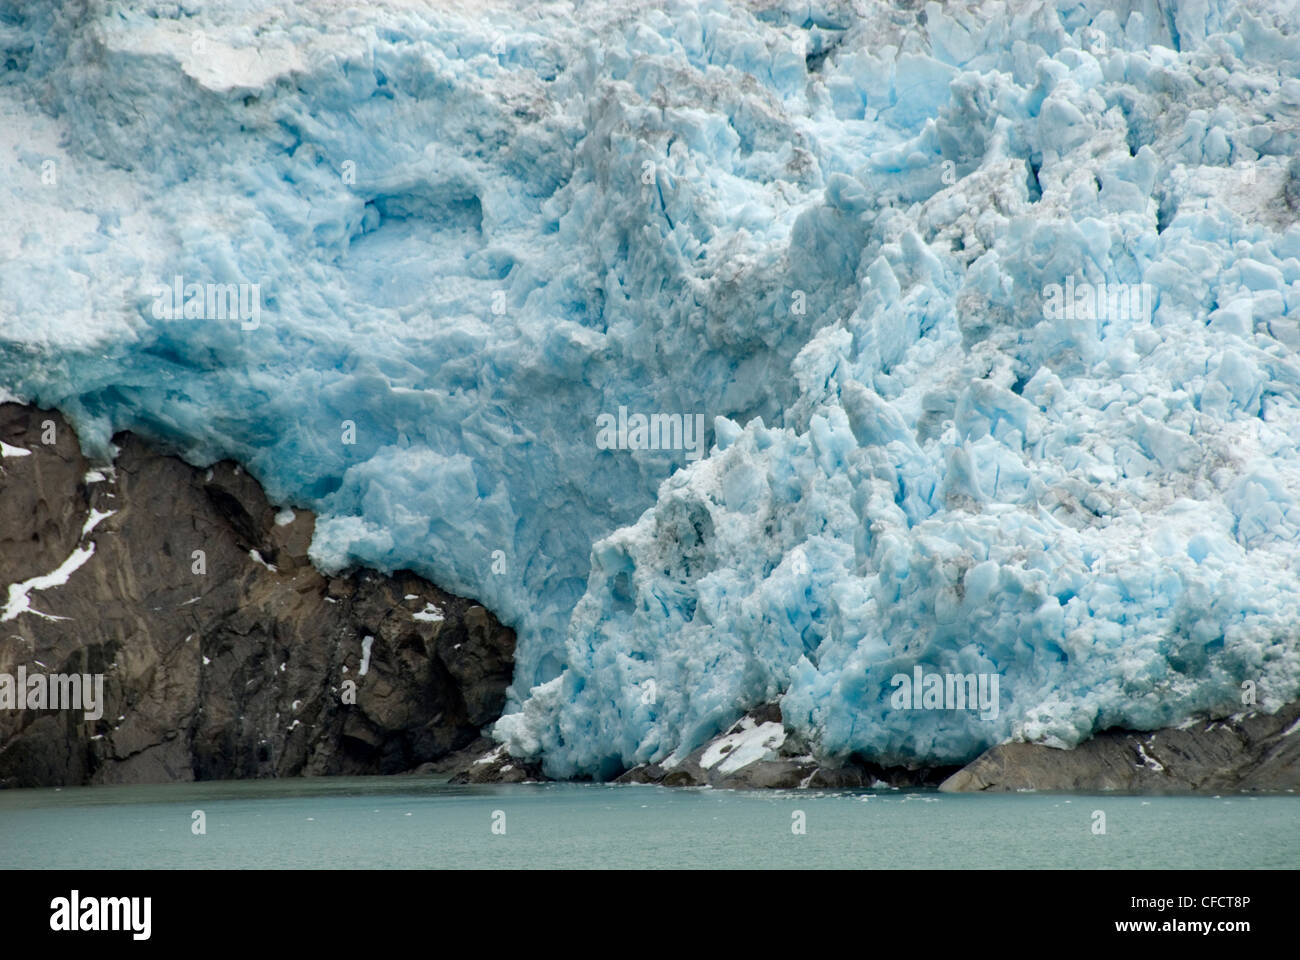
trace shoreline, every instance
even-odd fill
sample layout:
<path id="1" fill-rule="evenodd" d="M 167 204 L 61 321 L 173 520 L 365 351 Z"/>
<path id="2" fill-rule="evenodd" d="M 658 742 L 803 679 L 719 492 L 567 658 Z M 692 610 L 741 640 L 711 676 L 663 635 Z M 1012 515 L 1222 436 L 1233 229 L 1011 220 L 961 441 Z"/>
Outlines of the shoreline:
<path id="1" fill-rule="evenodd" d="M 129 433 L 118 434 L 119 455 L 112 464 L 91 464 L 63 416 L 27 404 L 0 403 L 0 437 L 6 444 L 4 488 L 24 491 L 0 516 L 0 543 L 25 546 L 24 556 L 8 551 L 0 570 L 11 583 L 34 584 L 15 607 L 9 636 L 0 641 L 0 669 L 107 675 L 105 715 L 92 727 L 65 722 L 67 711 L 0 711 L 0 788 L 329 776 L 445 774 L 458 784 L 550 782 L 536 758 L 513 757 L 484 734 L 501 714 L 513 672 L 514 634 L 474 600 L 454 596 L 408 571 L 355 570 L 334 578 L 318 572 L 307 557 L 315 517 L 307 510 L 277 510 L 245 469 L 232 461 L 196 468 Z M 605 782 L 730 789 L 933 789 L 945 792 L 1090 792 L 1142 796 L 1235 792 L 1284 795 L 1300 788 L 1300 700 L 1269 714 L 1257 710 L 1195 720 L 1155 732 L 1104 730 L 1070 751 L 1016 741 L 995 745 L 965 764 L 908 767 L 882 764 L 866 757 L 821 758 L 785 728 L 778 702 L 758 706 L 676 762 L 636 765 Z M 75 550 L 83 566 L 55 582 L 40 575 Z M 197 571 L 188 540 L 203 544 L 204 572 Z M 90 640 L 74 625 L 93 619 Z M 144 574 L 124 574 L 129 556 Z M 53 421 L 55 443 L 41 442 Z"/>

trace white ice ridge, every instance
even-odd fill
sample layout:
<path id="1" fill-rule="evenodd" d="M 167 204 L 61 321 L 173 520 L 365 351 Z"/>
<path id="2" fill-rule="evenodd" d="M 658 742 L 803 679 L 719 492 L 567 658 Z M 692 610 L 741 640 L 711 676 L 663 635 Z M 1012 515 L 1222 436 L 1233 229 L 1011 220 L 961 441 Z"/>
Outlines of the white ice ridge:
<path id="1" fill-rule="evenodd" d="M 0 234 L 0 391 L 64 412 L 96 456 L 126 427 L 166 441 L 199 465 L 230 457 L 247 465 L 273 500 L 317 512 L 312 556 L 321 568 L 409 569 L 489 607 L 518 632 L 515 681 L 496 733 L 516 754 L 543 755 L 548 774 L 608 773 L 703 743 L 758 703 L 780 698 L 786 723 L 820 754 L 863 753 L 882 761 L 958 762 L 1011 735 L 1067 746 L 1106 726 L 1152 728 L 1239 704 L 1241 682 L 1255 682 L 1266 710 L 1300 692 L 1300 161 L 1300 8 L 1294 0 L 1064 0 L 901 6 L 876 0 L 792 0 L 481 4 L 121 0 L 109 7 L 34 0 L 0 19 L 0 179 L 8 228 Z M 938 674 L 998 673 L 999 712 L 892 709 L 890 677 L 919 665 Z M 596 443 L 597 418 L 620 412 L 705 417 L 710 453 Z M 160 307 L 176 280 L 200 292 L 172 313 Z M 261 321 L 251 328 L 231 311 L 255 294 Z"/>

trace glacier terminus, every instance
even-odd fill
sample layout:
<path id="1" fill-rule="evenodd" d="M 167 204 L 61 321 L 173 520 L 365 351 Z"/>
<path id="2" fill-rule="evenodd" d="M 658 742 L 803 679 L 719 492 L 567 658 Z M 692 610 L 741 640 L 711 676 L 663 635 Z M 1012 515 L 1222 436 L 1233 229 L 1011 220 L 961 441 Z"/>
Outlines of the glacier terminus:
<path id="1" fill-rule="evenodd" d="M 233 458 L 261 482 L 273 504 L 316 512 L 310 559 L 321 570 L 408 570 L 487 607 L 519 635 L 507 705 L 490 732 L 511 755 L 539 759 L 548 776 L 610 778 L 639 763 L 673 763 L 762 705 L 779 701 L 785 728 L 821 757 L 865 756 L 880 764 L 960 764 L 1009 739 L 1070 748 L 1111 727 L 1147 731 L 1247 709 L 1274 711 L 1300 695 L 1300 6 L 1293 0 L 1044 0 L 893 4 L 874 0 L 741 0 L 299 3 L 282 0 L 0 0 L 0 398 L 61 410 L 91 455 L 111 460 L 113 435 L 128 429 L 199 466 Z M 976 677 L 977 709 L 896 709 L 894 676 Z"/>

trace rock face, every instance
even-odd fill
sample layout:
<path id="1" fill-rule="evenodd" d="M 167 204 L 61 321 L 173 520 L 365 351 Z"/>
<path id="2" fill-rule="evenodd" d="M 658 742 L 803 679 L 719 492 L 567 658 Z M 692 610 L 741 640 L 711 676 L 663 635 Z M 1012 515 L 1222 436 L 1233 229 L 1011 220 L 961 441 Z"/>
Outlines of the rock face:
<path id="1" fill-rule="evenodd" d="M 1029 790 L 1155 794 L 1170 793 L 1283 792 L 1300 790 L 1300 700 L 1271 715 L 1254 711 L 1218 721 L 1203 721 L 1150 733 L 1107 731 L 1069 751 L 1036 744 L 1006 743 L 992 748 L 949 778 L 939 788 L 947 792 L 999 792 Z"/>
<path id="2" fill-rule="evenodd" d="M 336 774 L 455 773 L 455 783 L 544 781 L 538 761 L 515 758 L 480 734 L 501 712 L 513 668 L 514 634 L 472 600 L 452 596 L 410 572 L 323 577 L 306 558 L 315 520 L 308 511 L 275 511 L 254 479 L 230 461 L 202 471 L 158 452 L 130 433 L 116 437 L 119 453 L 111 466 L 89 464 L 62 416 L 15 404 L 0 404 L 0 675 L 100 674 L 103 678 L 102 717 L 88 721 L 81 710 L 11 708 L 0 697 L 0 787 Z M 1041 790 L 1142 793 L 1300 790 L 1300 700 L 1275 714 L 1251 713 L 1149 733 L 1108 731 L 1070 751 L 1023 743 L 999 744 L 960 770 L 887 768 L 857 757 L 841 763 L 821 762 L 787 732 L 777 704 L 761 706 L 672 766 L 648 764 L 625 771 L 617 782 L 728 788 L 846 788 L 935 786 L 950 792 Z"/>
<path id="3" fill-rule="evenodd" d="M 437 767 L 438 761 L 475 744 L 482 728 L 499 716 L 513 668 L 514 634 L 477 603 L 447 593 L 410 572 L 323 577 L 306 558 L 315 520 L 308 511 L 275 511 L 254 479 L 230 461 L 202 470 L 155 451 L 130 433 L 114 438 L 120 452 L 112 465 L 95 466 L 84 459 L 72 430 L 58 414 L 15 404 L 0 406 L 0 602 L 0 674 L 103 674 L 103 716 L 89 723 L 81 710 L 0 709 L 0 785 L 24 786 L 333 774 L 392 773 Z"/>
<path id="4" fill-rule="evenodd" d="M 862 789 L 869 788 L 935 788 L 948 792 L 1014 791 L 1029 790 L 1096 793 L 1110 791 L 1135 794 L 1255 792 L 1294 792 L 1300 788 L 1300 700 L 1272 715 L 1250 712 L 1222 720 L 1206 720 L 1155 732 L 1107 731 L 1069 751 L 1034 744 L 1008 743 L 992 748 L 965 767 L 910 768 L 881 766 L 856 755 L 841 763 L 816 758 L 785 729 L 778 704 L 767 704 L 749 713 L 716 737 L 673 764 L 643 764 L 626 771 L 614 782 L 733 789 L 772 788 Z M 535 761 L 511 757 L 501 745 L 485 744 L 474 759 L 466 749 L 455 783 L 514 782 L 545 779 Z"/>
<path id="5" fill-rule="evenodd" d="M 512 758 L 501 745 L 490 744 L 488 749 L 475 757 L 468 757 L 458 767 L 450 782 L 456 784 L 541 782 L 551 779 L 542 774 L 540 761 L 535 760 Z"/>
<path id="6" fill-rule="evenodd" d="M 845 789 L 880 787 L 935 787 L 957 767 L 914 769 L 882 766 L 853 756 L 843 763 L 821 761 L 809 754 L 804 746 L 785 729 L 779 705 L 771 702 L 752 710 L 722 733 L 674 763 L 639 765 L 625 771 L 613 781 L 622 784 L 649 784 L 672 787 L 710 787 L 724 789 L 800 788 Z M 478 754 L 457 765 L 452 783 L 504 783 L 547 780 L 537 759 L 512 757 L 503 745 L 491 744 Z"/>
<path id="7" fill-rule="evenodd" d="M 854 756 L 843 762 L 826 762 L 815 757 L 785 729 L 779 705 L 772 702 L 749 712 L 731 727 L 672 765 L 648 764 L 632 768 L 616 780 L 622 783 L 654 783 L 666 786 L 706 786 L 725 789 L 783 788 L 817 788 L 836 789 L 934 786 L 954 768 L 916 769 L 885 767 Z"/>

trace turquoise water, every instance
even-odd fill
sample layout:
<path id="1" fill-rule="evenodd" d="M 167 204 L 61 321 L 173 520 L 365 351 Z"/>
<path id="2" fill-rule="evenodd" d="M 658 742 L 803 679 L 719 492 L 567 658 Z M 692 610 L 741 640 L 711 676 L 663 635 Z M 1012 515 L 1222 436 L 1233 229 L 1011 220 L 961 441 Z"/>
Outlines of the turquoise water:
<path id="1" fill-rule="evenodd" d="M 1300 797 L 1151 798 L 1041 794 L 955 796 L 928 792 L 747 792 L 578 784 L 452 786 L 424 779 L 399 777 L 235 782 L 0 791 L 0 868 L 399 868 L 700 867 L 817 868 L 1300 868 Z M 192 833 L 194 810 L 205 813 L 206 835 Z M 1094 810 L 1106 814 L 1106 834 L 1093 834 Z M 807 833 L 793 833 L 800 811 Z"/>

